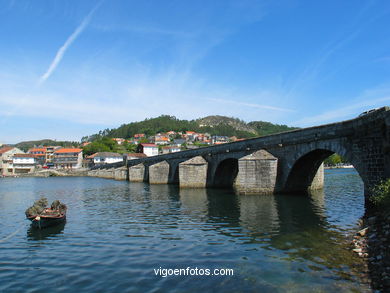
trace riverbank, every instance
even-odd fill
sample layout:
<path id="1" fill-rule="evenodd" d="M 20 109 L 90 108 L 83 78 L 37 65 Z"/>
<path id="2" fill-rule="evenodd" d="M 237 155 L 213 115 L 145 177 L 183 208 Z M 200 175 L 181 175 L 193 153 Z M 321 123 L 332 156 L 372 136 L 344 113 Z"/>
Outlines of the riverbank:
<path id="1" fill-rule="evenodd" d="M 376 215 L 368 215 L 361 220 L 361 230 L 357 232 L 352 241 L 353 247 L 354 245 L 353 251 L 357 253 L 360 257 L 364 258 L 367 264 L 369 277 L 371 281 L 371 288 L 377 292 L 390 292 L 390 249 L 389 251 L 390 243 L 390 215 L 380 213 L 376 213 Z"/>
<path id="2" fill-rule="evenodd" d="M 340 169 L 347 168 L 345 169 L 354 168 L 354 166 L 352 165 L 339 165 L 337 166 L 325 166 L 324 169 Z"/>
<path id="3" fill-rule="evenodd" d="M 81 176 L 87 176 L 87 173 L 89 169 L 83 168 L 81 169 L 47 169 L 36 171 L 31 173 L 19 174 L 11 176 L 7 176 L 10 177 L 56 177 Z"/>

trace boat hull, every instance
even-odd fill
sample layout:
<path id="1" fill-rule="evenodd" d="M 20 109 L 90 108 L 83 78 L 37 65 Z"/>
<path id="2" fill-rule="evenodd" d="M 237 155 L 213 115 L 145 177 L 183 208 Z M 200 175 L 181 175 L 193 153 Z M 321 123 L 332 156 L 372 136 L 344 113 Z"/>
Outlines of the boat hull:
<path id="1" fill-rule="evenodd" d="M 39 229 L 44 229 L 44 228 L 53 226 L 58 225 L 65 222 L 66 220 L 66 216 L 58 217 L 42 217 L 41 215 L 40 219 L 36 219 L 36 217 L 32 217 L 28 218 L 31 222 L 32 227 Z"/>

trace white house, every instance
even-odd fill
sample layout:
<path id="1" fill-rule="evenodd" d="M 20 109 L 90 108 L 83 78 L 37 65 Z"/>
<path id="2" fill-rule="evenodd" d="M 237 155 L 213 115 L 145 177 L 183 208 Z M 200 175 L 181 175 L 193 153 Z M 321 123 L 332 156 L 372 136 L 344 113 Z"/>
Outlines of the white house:
<path id="1" fill-rule="evenodd" d="M 4 146 L 0 148 L 0 175 L 6 176 L 8 175 L 12 175 L 14 170 L 13 169 L 13 156 L 16 154 L 21 154 L 25 153 L 21 150 L 15 147 Z"/>
<path id="2" fill-rule="evenodd" d="M 35 170 L 36 162 L 36 158 L 34 154 L 14 154 L 13 157 L 13 173 L 16 174 L 29 173 L 34 171 Z"/>
<path id="3" fill-rule="evenodd" d="M 93 155 L 93 162 L 95 165 L 104 164 L 109 164 L 113 163 L 122 162 L 123 160 L 123 155 L 117 153 L 109 152 L 98 152 Z"/>
<path id="4" fill-rule="evenodd" d="M 142 143 L 144 144 L 140 144 L 138 149 L 139 151 L 139 152 L 143 153 L 147 156 L 154 156 L 158 155 L 158 146 L 154 144 Z"/>
<path id="5" fill-rule="evenodd" d="M 181 147 L 179 146 L 164 146 L 166 147 L 162 147 L 162 153 L 165 154 L 177 152 L 181 151 Z"/>

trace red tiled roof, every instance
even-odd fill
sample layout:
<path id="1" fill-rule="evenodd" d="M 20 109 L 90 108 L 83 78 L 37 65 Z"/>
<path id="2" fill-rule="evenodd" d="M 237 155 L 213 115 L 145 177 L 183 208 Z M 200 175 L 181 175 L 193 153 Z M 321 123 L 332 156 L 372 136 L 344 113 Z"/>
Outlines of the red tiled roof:
<path id="1" fill-rule="evenodd" d="M 42 148 L 31 148 L 27 151 L 30 153 L 35 152 L 46 152 L 46 147 Z"/>
<path id="2" fill-rule="evenodd" d="M 60 148 L 62 149 L 55 150 L 54 153 L 79 153 L 83 150 L 82 149 L 76 148 Z"/>
<path id="3" fill-rule="evenodd" d="M 36 155 L 32 154 L 15 154 L 12 156 L 17 157 L 22 157 L 31 158 L 35 158 Z"/>
<path id="4" fill-rule="evenodd" d="M 87 159 L 91 159 L 95 157 L 98 153 L 95 153 L 91 155 L 86 157 Z"/>
<path id="5" fill-rule="evenodd" d="M 0 154 L 2 154 L 13 149 L 15 147 L 10 147 L 6 146 L 1 148 L 0 149 Z"/>
<path id="6" fill-rule="evenodd" d="M 169 138 L 167 137 L 160 137 L 156 138 L 156 141 L 169 141 Z"/>
<path id="7" fill-rule="evenodd" d="M 127 157 L 138 157 L 142 158 L 140 157 L 144 158 L 142 157 L 148 157 L 143 153 L 129 153 L 128 152 Z"/>
<path id="8" fill-rule="evenodd" d="M 143 145 L 141 146 L 148 147 L 157 147 L 157 145 L 153 144 L 144 143 L 140 145 Z"/>

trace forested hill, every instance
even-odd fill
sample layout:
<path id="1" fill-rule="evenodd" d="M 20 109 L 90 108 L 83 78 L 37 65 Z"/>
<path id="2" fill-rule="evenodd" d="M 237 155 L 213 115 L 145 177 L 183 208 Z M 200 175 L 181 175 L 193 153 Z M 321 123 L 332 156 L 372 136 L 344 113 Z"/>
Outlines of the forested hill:
<path id="1" fill-rule="evenodd" d="M 156 118 L 146 119 L 143 121 L 124 124 L 117 128 L 103 130 L 96 134 L 83 137 L 81 141 L 92 141 L 105 136 L 115 138 L 129 138 L 134 136 L 134 134 L 143 133 L 149 136 L 159 133 L 167 132 L 172 130 L 176 132 L 185 131 L 193 131 L 203 133 L 208 133 L 212 135 L 235 136 L 239 138 L 248 138 L 267 135 L 274 133 L 282 132 L 296 129 L 298 128 L 290 127 L 283 125 L 273 124 L 269 122 L 257 121 L 246 123 L 240 119 L 221 116 L 210 116 L 195 120 L 180 120 L 173 116 L 163 115 Z"/>
<path id="2" fill-rule="evenodd" d="M 45 145 L 46 146 L 56 146 L 71 147 L 75 147 L 79 146 L 79 142 L 65 141 L 59 141 L 48 139 L 42 139 L 44 140 L 26 141 L 20 142 L 14 145 L 16 147 L 26 152 L 29 149 L 33 147 L 41 146 Z"/>

